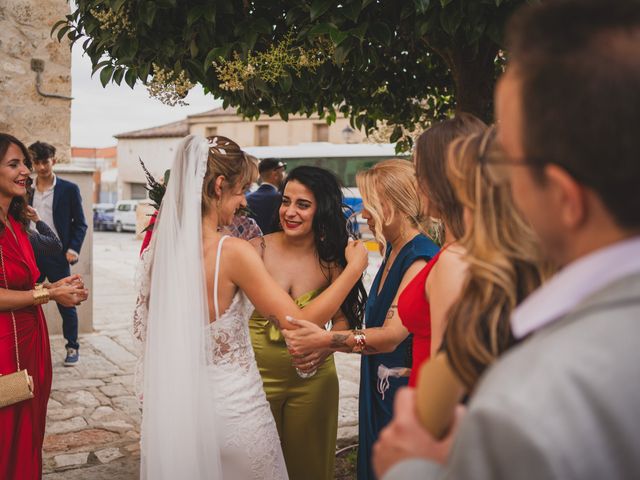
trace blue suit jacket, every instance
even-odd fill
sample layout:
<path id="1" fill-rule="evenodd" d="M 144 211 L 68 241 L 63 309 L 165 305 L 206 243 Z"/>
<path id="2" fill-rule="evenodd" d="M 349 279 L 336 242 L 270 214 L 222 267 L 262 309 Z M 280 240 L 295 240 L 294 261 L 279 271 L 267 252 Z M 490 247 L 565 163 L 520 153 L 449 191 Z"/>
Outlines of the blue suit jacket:
<path id="1" fill-rule="evenodd" d="M 277 210 L 281 202 L 281 195 L 272 185 L 263 184 L 254 192 L 247 195 L 247 203 L 249 208 L 253 213 L 252 218 L 254 218 L 262 231 L 265 235 L 274 231 L 273 226 Z"/>
<path id="2" fill-rule="evenodd" d="M 82 201 L 78 185 L 62 179 L 58 176 L 55 183 L 52 209 L 55 229 L 62 244 L 63 252 L 71 249 L 79 253 L 87 230 L 87 226 L 82 208 Z"/>

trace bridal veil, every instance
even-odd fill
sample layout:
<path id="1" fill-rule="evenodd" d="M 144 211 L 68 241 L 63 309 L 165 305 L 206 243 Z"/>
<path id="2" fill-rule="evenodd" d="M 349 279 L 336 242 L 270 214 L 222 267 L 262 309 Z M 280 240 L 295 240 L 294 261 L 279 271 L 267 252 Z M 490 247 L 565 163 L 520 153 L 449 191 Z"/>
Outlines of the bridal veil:
<path id="1" fill-rule="evenodd" d="M 143 406 L 141 450 L 141 478 L 157 480 L 168 479 L 221 479 L 220 452 L 217 435 L 220 424 L 216 425 L 216 409 L 212 402 L 211 383 L 206 381 L 206 370 L 210 364 L 211 346 L 206 327 L 209 319 L 203 261 L 201 217 L 201 196 L 209 149 L 208 141 L 202 137 L 188 136 L 179 144 L 171 172 L 171 178 L 164 196 L 148 254 L 151 258 L 149 274 L 148 319 L 144 352 Z"/>

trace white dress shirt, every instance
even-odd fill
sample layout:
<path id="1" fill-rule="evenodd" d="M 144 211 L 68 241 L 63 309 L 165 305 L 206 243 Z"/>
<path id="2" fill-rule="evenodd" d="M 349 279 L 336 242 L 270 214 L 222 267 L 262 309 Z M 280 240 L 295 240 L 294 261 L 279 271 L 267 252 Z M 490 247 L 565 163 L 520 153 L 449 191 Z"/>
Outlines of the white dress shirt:
<path id="1" fill-rule="evenodd" d="M 34 190 L 33 207 L 38 213 L 41 220 L 49 226 L 59 239 L 60 236 L 56 229 L 53 216 L 53 207 L 54 191 L 57 181 L 55 173 L 53 176 L 53 182 L 51 186 L 42 192 L 37 189 L 37 177 L 36 180 L 36 187 Z M 73 254 L 76 258 L 80 255 L 74 250 L 69 248 L 66 252 Z"/>
<path id="2" fill-rule="evenodd" d="M 37 188 L 37 178 L 36 181 L 36 188 L 34 189 L 33 206 L 36 210 L 41 220 L 47 224 L 51 228 L 59 239 L 59 235 L 54 224 L 53 213 L 53 203 L 54 191 L 57 181 L 57 177 L 53 174 L 53 182 L 51 186 L 42 192 Z"/>
<path id="3" fill-rule="evenodd" d="M 525 299 L 513 312 L 511 320 L 512 330 L 516 338 L 521 338 L 568 313 L 583 300 L 612 282 L 621 278 L 640 271 L 640 235 L 600 249 L 578 259 L 566 266 L 542 286 Z"/>

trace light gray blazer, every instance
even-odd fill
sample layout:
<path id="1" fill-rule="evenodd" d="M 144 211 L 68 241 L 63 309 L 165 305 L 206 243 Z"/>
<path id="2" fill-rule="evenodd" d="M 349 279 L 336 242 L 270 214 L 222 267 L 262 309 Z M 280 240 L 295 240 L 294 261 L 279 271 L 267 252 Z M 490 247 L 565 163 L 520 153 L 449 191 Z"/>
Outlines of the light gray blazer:
<path id="1" fill-rule="evenodd" d="M 388 471 L 383 480 L 414 479 L 452 479 L 493 480 L 506 479 L 541 480 L 545 479 L 582 480 L 640 479 L 640 273 L 613 282 L 579 305 L 569 314 L 544 327 L 503 356 L 486 374 L 472 399 L 469 410 L 460 427 L 448 464 L 444 467 L 419 459 L 401 462 Z"/>

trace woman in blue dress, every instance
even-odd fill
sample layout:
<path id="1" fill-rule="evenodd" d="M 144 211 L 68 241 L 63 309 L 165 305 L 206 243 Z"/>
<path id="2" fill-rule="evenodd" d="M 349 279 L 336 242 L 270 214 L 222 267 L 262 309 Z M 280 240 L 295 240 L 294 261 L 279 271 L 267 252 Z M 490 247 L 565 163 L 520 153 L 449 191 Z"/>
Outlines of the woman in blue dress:
<path id="1" fill-rule="evenodd" d="M 381 248 L 384 258 L 371 287 L 366 307 L 364 329 L 339 332 L 324 331 L 311 322 L 297 320 L 300 329 L 283 332 L 291 351 L 296 355 L 307 355 L 315 351 L 332 350 L 362 354 L 359 402 L 359 428 L 358 479 L 374 478 L 371 462 L 371 450 L 381 429 L 392 419 L 394 394 L 399 387 L 407 385 L 410 366 L 411 337 L 403 325 L 397 312 L 397 299 L 404 288 L 438 251 L 437 245 L 425 235 L 428 226 L 418 191 L 414 168 L 409 161 L 395 159 L 381 162 L 369 170 L 358 173 L 356 181 L 363 199 L 364 209 L 362 213 Z"/>

